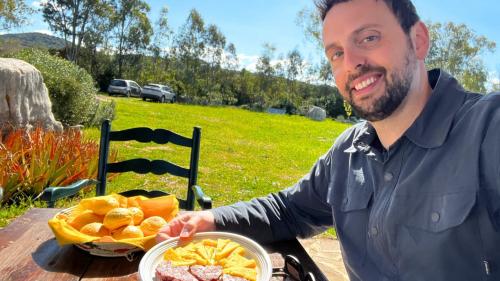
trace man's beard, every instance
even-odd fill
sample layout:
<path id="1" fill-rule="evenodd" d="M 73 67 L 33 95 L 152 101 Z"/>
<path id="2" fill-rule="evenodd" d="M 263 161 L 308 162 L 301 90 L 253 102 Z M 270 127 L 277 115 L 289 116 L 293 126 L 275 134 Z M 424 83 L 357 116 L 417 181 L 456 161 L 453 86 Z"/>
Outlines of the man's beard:
<path id="1" fill-rule="evenodd" d="M 413 78 L 413 70 L 415 63 L 415 58 L 413 50 L 409 48 L 405 60 L 402 70 L 396 70 L 389 74 L 392 82 L 388 80 L 386 67 L 376 67 L 368 65 L 363 65 L 360 70 L 356 75 L 350 76 L 346 85 L 346 90 L 349 95 L 349 100 L 347 101 L 351 106 L 354 112 L 359 117 L 371 121 L 379 121 L 384 119 L 391 115 L 401 104 L 408 94 L 410 89 Z M 370 72 L 375 72 L 382 73 L 386 87 L 386 92 L 372 103 L 369 108 L 363 108 L 353 102 L 353 90 L 350 85 L 353 80 Z"/>

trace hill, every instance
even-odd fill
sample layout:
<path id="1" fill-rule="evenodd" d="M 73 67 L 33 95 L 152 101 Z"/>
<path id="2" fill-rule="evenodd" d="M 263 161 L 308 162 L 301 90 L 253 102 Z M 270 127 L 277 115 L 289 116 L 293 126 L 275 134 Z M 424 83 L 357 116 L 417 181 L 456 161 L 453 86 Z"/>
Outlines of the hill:
<path id="1" fill-rule="evenodd" d="M 33 33 L 28 33 L 6 34 L 0 35 L 0 42 L 7 41 L 14 41 L 19 44 L 19 48 L 32 48 L 57 49 L 62 49 L 65 47 L 65 43 L 64 39 L 42 33 L 32 32 Z"/>

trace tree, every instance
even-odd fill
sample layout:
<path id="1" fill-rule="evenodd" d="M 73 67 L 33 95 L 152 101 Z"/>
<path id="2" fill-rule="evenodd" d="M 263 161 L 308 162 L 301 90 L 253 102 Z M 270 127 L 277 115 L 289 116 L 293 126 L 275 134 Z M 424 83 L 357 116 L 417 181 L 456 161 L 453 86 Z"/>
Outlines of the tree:
<path id="1" fill-rule="evenodd" d="M 98 17 L 104 13 L 98 11 L 109 4 L 105 1 L 93 0 L 48 0 L 42 4 L 42 10 L 44 21 L 48 23 L 50 29 L 62 35 L 66 43 L 66 56 L 70 61 L 77 62 L 78 56 L 82 41 L 86 31 L 87 25 L 91 18 Z"/>
<path id="2" fill-rule="evenodd" d="M 167 83 L 175 73 L 169 68 L 170 61 L 168 48 L 170 47 L 173 33 L 169 25 L 168 16 L 169 11 L 167 6 L 165 6 L 160 9 L 158 20 L 156 21 L 154 26 L 153 39 L 148 49 L 151 53 L 151 60 L 142 61 L 146 68 L 141 73 L 142 78 L 137 80 L 148 82 L 154 81 L 155 82 Z"/>
<path id="3" fill-rule="evenodd" d="M 160 11 L 158 20 L 155 24 L 154 31 L 154 38 L 150 48 L 152 52 L 156 63 L 159 58 L 165 58 L 165 61 L 168 61 L 168 57 L 169 51 L 168 53 L 167 47 L 169 47 L 171 43 L 173 32 L 169 26 L 168 15 L 169 10 L 167 6 L 164 6 Z"/>
<path id="4" fill-rule="evenodd" d="M 113 20 L 115 28 L 115 37 L 117 41 L 118 57 L 118 74 L 121 78 L 123 74 L 123 69 L 124 55 L 134 51 L 137 53 L 142 49 L 149 45 L 150 39 L 153 33 L 150 21 L 147 14 L 150 10 L 150 6 L 145 2 L 140 0 L 118 0 L 117 6 L 115 8 L 115 13 L 113 16 Z"/>
<path id="5" fill-rule="evenodd" d="M 464 24 L 455 24 L 450 22 L 445 24 L 437 23 L 428 23 L 428 26 L 431 38 L 431 47 L 426 61 L 428 68 L 441 68 L 447 71 L 459 80 L 466 89 L 476 92 L 486 92 L 486 84 L 488 77 L 488 72 L 480 56 L 485 52 L 493 52 L 495 48 L 495 43 L 482 36 L 477 35 Z"/>
<path id="6" fill-rule="evenodd" d="M 290 52 L 289 52 L 287 56 L 286 67 L 286 76 L 289 81 L 293 81 L 295 80 L 303 74 L 304 70 L 304 61 L 301 54 L 300 53 L 297 49 L 295 49 Z"/>
<path id="7" fill-rule="evenodd" d="M 208 91 L 220 91 L 221 82 L 219 76 L 226 44 L 226 38 L 218 28 L 218 27 L 212 24 L 208 26 L 205 34 L 205 38 L 206 54 L 204 59 L 208 64 L 207 71 L 208 69 L 208 75 L 205 75 L 207 83 L 206 82 L 206 87 Z"/>
<path id="8" fill-rule="evenodd" d="M 112 19 L 107 15 L 112 15 L 114 12 L 114 8 L 111 3 L 101 2 L 101 7 L 95 10 L 95 15 L 90 17 L 82 43 L 85 47 L 79 50 L 78 64 L 86 69 L 92 75 L 99 85 L 100 90 L 105 91 L 109 83 L 115 76 L 116 71 L 113 66 L 113 60 L 111 56 L 112 50 L 110 44 L 111 33 L 113 26 Z"/>
<path id="9" fill-rule="evenodd" d="M 272 78 L 275 74 L 275 69 L 272 64 L 272 62 L 276 48 L 272 45 L 266 42 L 263 46 L 263 50 L 260 57 L 259 57 L 257 62 L 256 69 L 262 78 L 261 90 L 267 91 L 270 87 L 270 83 Z"/>
<path id="10" fill-rule="evenodd" d="M 223 101 L 227 104 L 237 104 L 239 101 L 237 94 L 238 83 L 237 70 L 239 66 L 239 62 L 237 54 L 235 45 L 232 43 L 227 44 L 227 45 L 223 55 L 222 64 L 222 68 L 224 68 L 220 71 L 221 81 L 221 92 L 223 97 Z"/>
<path id="11" fill-rule="evenodd" d="M 27 18 L 32 12 L 33 14 L 33 9 L 27 6 L 24 0 L 0 0 L 0 30 L 7 30 L 14 27 L 18 27 L 26 23 Z"/>
<path id="12" fill-rule="evenodd" d="M 319 15 L 315 10 L 311 10 L 307 8 L 304 8 L 298 12 L 297 16 L 295 21 L 298 26 L 302 28 L 304 33 L 305 39 L 314 45 L 318 50 L 323 51 L 322 34 L 321 30 L 322 24 L 321 19 Z"/>
<path id="13" fill-rule="evenodd" d="M 174 48 L 174 53 L 179 61 L 178 66 L 181 75 L 180 80 L 184 81 L 188 88 L 188 92 L 193 96 L 201 94 L 207 94 L 206 89 L 202 89 L 199 86 L 199 78 L 201 63 L 203 57 L 205 53 L 205 24 L 200 14 L 194 9 L 192 9 L 184 25 L 180 29 L 175 39 Z"/>
<path id="14" fill-rule="evenodd" d="M 321 19 L 317 11 L 308 9 L 309 8 L 304 8 L 298 12 L 296 19 L 296 24 L 300 26 L 303 30 L 305 39 L 313 45 L 318 51 L 321 55 L 321 60 L 316 64 L 310 66 L 315 74 L 318 81 L 322 81 L 326 85 L 331 85 L 334 81 L 333 76 L 331 72 L 331 67 L 325 56 L 323 54 L 324 52 L 321 32 L 322 23 Z"/>
<path id="15" fill-rule="evenodd" d="M 223 62 L 223 67 L 226 69 L 233 71 L 237 70 L 239 66 L 239 61 L 235 45 L 233 43 L 229 43 L 226 48 L 225 50 Z"/>

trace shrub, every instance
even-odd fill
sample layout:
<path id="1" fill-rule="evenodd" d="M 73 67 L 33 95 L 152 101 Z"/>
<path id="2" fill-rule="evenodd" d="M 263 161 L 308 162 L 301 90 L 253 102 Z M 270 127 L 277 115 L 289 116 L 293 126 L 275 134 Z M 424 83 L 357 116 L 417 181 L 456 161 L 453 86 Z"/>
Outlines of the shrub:
<path id="1" fill-rule="evenodd" d="M 66 130 L 61 133 L 46 131 L 38 127 L 29 132 L 19 129 L 11 132 L 2 139 L 0 135 L 0 185 L 3 189 L 3 202 L 10 202 L 15 201 L 16 197 L 28 197 L 36 195 L 43 191 L 47 186 L 63 186 L 85 178 L 96 178 L 97 172 L 99 144 L 94 141 L 84 139 L 80 130 Z M 110 154 L 110 159 L 116 159 L 116 150 Z"/>
<path id="2" fill-rule="evenodd" d="M 108 119 L 113 120 L 115 116 L 115 109 L 116 105 L 114 101 L 112 100 L 98 99 L 97 107 L 95 111 L 94 115 L 89 122 L 88 125 L 94 127 L 98 127 L 102 124 L 103 120 Z"/>
<path id="3" fill-rule="evenodd" d="M 88 126 L 92 124 L 100 123 L 93 120 L 96 115 L 96 111 L 100 109 L 99 102 L 96 98 L 97 89 L 95 88 L 93 79 L 85 70 L 64 59 L 50 55 L 48 52 L 34 49 L 25 49 L 14 55 L 17 58 L 25 61 L 33 65 L 42 73 L 44 80 L 49 92 L 49 96 L 52 103 L 52 110 L 56 119 L 67 125 L 75 125 L 82 124 Z M 104 116 L 103 119 L 112 117 L 112 113 L 110 116 Z"/>

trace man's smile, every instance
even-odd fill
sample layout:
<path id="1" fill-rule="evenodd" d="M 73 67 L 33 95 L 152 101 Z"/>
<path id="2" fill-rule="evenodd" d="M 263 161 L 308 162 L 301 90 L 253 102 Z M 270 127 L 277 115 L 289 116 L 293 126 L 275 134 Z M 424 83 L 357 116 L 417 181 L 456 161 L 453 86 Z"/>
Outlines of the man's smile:
<path id="1" fill-rule="evenodd" d="M 371 74 L 364 75 L 352 81 L 350 84 L 351 85 L 350 90 L 352 96 L 358 96 L 360 97 L 372 92 L 380 83 L 381 80 L 382 82 L 383 74 L 381 73 L 369 73 Z"/>

